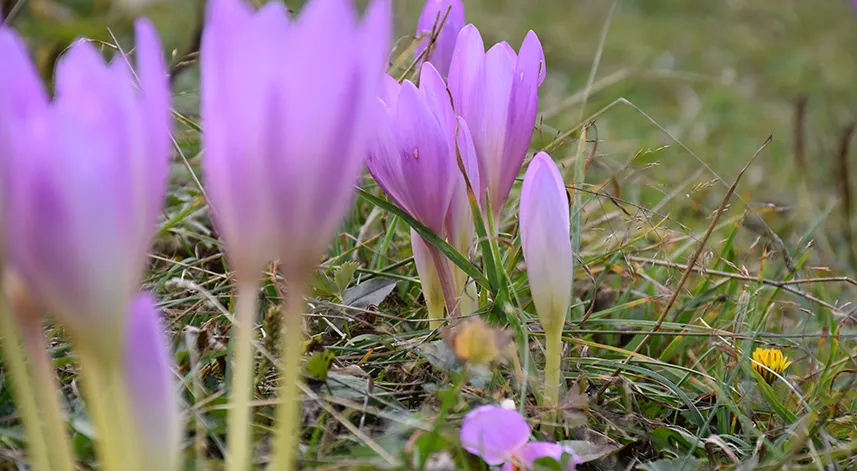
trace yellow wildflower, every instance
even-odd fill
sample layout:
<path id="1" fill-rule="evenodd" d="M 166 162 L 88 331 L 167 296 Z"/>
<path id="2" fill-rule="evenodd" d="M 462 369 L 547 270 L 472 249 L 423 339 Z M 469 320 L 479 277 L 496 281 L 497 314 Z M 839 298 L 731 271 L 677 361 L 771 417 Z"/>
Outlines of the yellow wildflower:
<path id="1" fill-rule="evenodd" d="M 782 351 L 774 348 L 768 349 L 757 348 L 753 354 L 753 369 L 757 371 L 769 384 L 773 383 L 777 377 L 773 374 L 781 375 L 791 364 L 787 357 L 783 355 Z"/>

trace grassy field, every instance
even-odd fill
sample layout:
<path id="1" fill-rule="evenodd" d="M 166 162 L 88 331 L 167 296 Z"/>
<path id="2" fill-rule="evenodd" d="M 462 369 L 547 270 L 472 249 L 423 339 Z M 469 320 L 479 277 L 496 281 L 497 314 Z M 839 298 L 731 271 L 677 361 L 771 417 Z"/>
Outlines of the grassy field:
<path id="1" fill-rule="evenodd" d="M 468 20 L 479 27 L 488 43 L 507 39 L 516 49 L 528 29 L 536 31 L 545 48 L 548 76 L 540 91 L 542 118 L 531 149 L 550 149 L 582 209 L 573 231 L 581 240 L 574 290 L 577 296 L 565 332 L 563 412 L 551 439 L 568 441 L 587 461 L 579 469 L 607 470 L 790 469 L 857 469 L 857 345 L 853 303 L 857 250 L 851 230 L 854 154 L 847 151 L 857 107 L 857 10 L 846 0 L 465 0 Z M 428 329 L 405 222 L 369 197 L 357 197 L 352 212 L 321 265 L 305 320 L 309 333 L 301 451 L 303 469 L 487 469 L 458 446 L 460 418 L 475 406 L 509 398 L 522 405 L 538 436 L 547 412 L 539 406 L 543 340 L 529 294 L 517 226 L 517 184 L 500 224 L 498 277 L 514 302 L 498 307 L 486 299 L 479 311 L 489 323 L 510 329 L 517 349 L 512 359 L 487 369 L 463 368 L 439 333 Z M 167 314 L 187 404 L 187 469 L 222 469 L 225 429 L 232 284 L 200 190 L 197 72 L 193 63 L 175 80 L 178 143 L 173 182 L 146 285 L 154 290 Z M 267 460 L 277 372 L 274 363 L 280 293 L 272 266 L 262 291 L 254 434 L 259 467 Z M 80 457 L 92 457 L 92 446 L 78 395 L 74 358 L 58 329 L 54 352 Z M 0 469 L 15 469 L 22 459 L 21 434 L 4 376 L 0 372 Z M 794 363 L 769 385 L 750 367 L 756 347 L 781 349 Z M 396 1 L 398 53 L 408 45 L 422 2 Z M 576 161 L 589 158 L 584 182 L 572 178 Z M 367 174 L 362 186 L 371 195 L 384 195 Z M 588 144 L 579 152 L 579 129 L 586 123 Z M 486 272 L 481 253 L 472 253 L 470 259 Z"/>

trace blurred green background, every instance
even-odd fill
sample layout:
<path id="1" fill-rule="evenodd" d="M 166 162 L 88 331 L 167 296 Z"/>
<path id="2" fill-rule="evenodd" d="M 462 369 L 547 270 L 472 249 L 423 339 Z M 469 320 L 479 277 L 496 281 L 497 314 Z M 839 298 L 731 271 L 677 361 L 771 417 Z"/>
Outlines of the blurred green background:
<path id="1" fill-rule="evenodd" d="M 528 29 L 538 32 L 546 53 L 548 76 L 540 91 L 542 119 L 533 147 L 539 149 L 617 99 L 625 98 L 692 151 L 692 155 L 638 111 L 621 103 L 597 118 L 597 152 L 586 181 L 634 204 L 657 209 L 694 228 L 716 209 L 729 184 L 771 132 L 775 138 L 746 173 L 733 203 L 739 212 L 749 203 L 768 210 L 762 217 L 790 245 L 816 240 L 817 262 L 841 269 L 852 269 L 854 246 L 849 235 L 850 207 L 843 204 L 850 194 L 852 158 L 839 158 L 844 133 L 855 120 L 857 56 L 857 7 L 845 0 L 464 0 L 467 18 L 482 31 L 486 45 L 505 40 L 517 48 Z M 183 114 L 195 116 L 198 104 L 194 43 L 204 0 L 27 0 L 2 0 L 3 9 L 30 41 L 47 77 L 51 61 L 74 36 L 85 35 L 130 46 L 130 18 L 139 13 L 153 16 L 162 34 L 169 57 L 183 71 L 176 81 L 176 108 Z M 398 53 L 410 44 L 423 0 L 394 0 Z M 552 152 L 554 158 L 568 165 L 577 147 L 572 139 Z M 289 9 L 300 10 L 303 1 L 285 1 Z M 659 202 L 673 191 L 684 195 L 667 199 L 660 208 Z M 591 88 L 586 85 L 598 57 Z"/>

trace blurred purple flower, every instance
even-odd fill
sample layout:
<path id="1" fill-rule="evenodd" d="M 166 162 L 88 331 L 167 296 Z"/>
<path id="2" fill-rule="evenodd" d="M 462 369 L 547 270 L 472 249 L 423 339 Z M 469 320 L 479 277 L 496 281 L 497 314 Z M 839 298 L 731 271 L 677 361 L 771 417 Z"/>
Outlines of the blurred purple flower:
<path id="1" fill-rule="evenodd" d="M 455 47 L 456 39 L 459 32 L 465 23 L 465 11 L 461 0 L 427 0 L 425 6 L 419 19 L 416 32 L 417 36 L 425 36 L 422 42 L 415 50 L 415 56 L 419 56 L 428 45 L 432 31 L 438 25 L 446 18 L 438 34 L 430 56 L 427 61 L 432 63 L 441 75 L 447 76 Z"/>
<path id="2" fill-rule="evenodd" d="M 224 240 L 231 262 L 240 277 L 256 276 L 266 262 L 280 255 L 284 274 L 304 276 L 322 254 L 349 206 L 371 130 L 376 126 L 371 115 L 390 47 L 390 7 L 387 0 L 373 0 L 362 22 L 358 21 L 353 3 L 349 0 L 316 0 L 308 3 L 296 20 L 290 20 L 282 4 L 271 2 L 255 13 L 243 0 L 211 0 L 208 4 L 206 28 L 201 47 L 203 140 L 205 151 L 203 169 L 217 227 Z"/>
<path id="3" fill-rule="evenodd" d="M 572 280 L 572 256 L 569 221 L 569 205 L 566 187 L 554 162 L 546 153 L 541 152 L 536 155 L 530 163 L 524 178 L 520 204 L 520 225 L 522 248 L 527 270 L 531 295 L 544 330 L 562 329 L 570 303 Z"/>
<path id="4" fill-rule="evenodd" d="M 556 443 L 546 442 L 529 442 L 531 432 L 528 423 L 516 410 L 490 405 L 477 407 L 465 416 L 460 433 L 460 440 L 465 450 L 480 457 L 490 466 L 503 465 L 503 471 L 512 471 L 518 469 L 531 469 L 536 461 L 543 458 L 551 458 L 559 462 L 565 453 L 572 456 L 566 471 L 573 471 L 576 465 L 582 462 L 572 449 Z"/>
<path id="5" fill-rule="evenodd" d="M 518 54 L 505 42 L 495 44 L 486 54 L 480 32 L 470 23 L 459 32 L 449 72 L 449 89 L 452 95 L 456 112 L 463 117 L 470 127 L 477 154 L 481 184 L 478 190 L 480 199 L 484 199 L 486 188 L 490 196 L 492 211 L 495 216 L 499 215 L 528 150 L 536 121 L 538 105 L 538 88 L 545 76 L 545 61 L 541 45 L 535 33 L 531 31 L 526 35 Z"/>
<path id="6" fill-rule="evenodd" d="M 117 56 L 108 66 L 92 42 L 78 41 L 60 58 L 56 69 L 54 101 L 49 103 L 19 39 L 9 29 L 0 31 L 0 116 L 0 144 L 5 154 L 3 211 L 6 240 L 5 251 L 12 265 L 22 276 L 32 297 L 43 303 L 45 308 L 59 317 L 82 347 L 104 355 L 117 356 L 124 330 L 126 309 L 135 293 L 145 268 L 146 256 L 163 202 L 168 175 L 170 118 L 168 81 L 161 45 L 150 22 L 140 19 L 136 24 L 136 73 L 140 83 L 140 92 L 125 59 Z"/>
<path id="7" fill-rule="evenodd" d="M 34 113 L 38 113 L 47 106 L 49 99 L 43 87 L 37 70 L 29 58 L 25 44 L 15 31 L 7 27 L 0 26 L 0 63 L 4 64 L 4 71 L 0 73 L 0 157 L 11 151 L 8 147 L 8 126 L 1 125 L 5 121 L 16 119 L 26 120 Z M 3 203 L 7 197 L 8 185 L 5 181 L 0 184 L 0 229 L 3 224 Z M 7 165 L 4 160 L 0 165 L 0 182 L 5 177 Z M 0 238 L 5 238 L 5 233 L 0 232 Z"/>
<path id="8" fill-rule="evenodd" d="M 154 304 L 154 299 L 148 294 L 140 294 L 133 303 L 128 317 L 127 334 L 125 338 L 125 361 L 126 385 L 135 422 L 143 469 L 162 470 L 167 471 L 176 469 L 179 463 L 182 436 L 178 394 L 172 371 L 173 363 L 165 336 L 159 321 L 159 313 Z"/>

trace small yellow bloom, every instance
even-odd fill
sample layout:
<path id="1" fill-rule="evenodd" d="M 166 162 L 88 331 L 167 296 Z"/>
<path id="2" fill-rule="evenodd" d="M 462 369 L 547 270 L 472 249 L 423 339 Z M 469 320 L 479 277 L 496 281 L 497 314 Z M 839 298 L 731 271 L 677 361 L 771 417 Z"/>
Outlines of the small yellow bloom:
<path id="1" fill-rule="evenodd" d="M 780 376 L 791 364 L 787 357 L 783 355 L 781 350 L 772 348 L 768 349 L 757 348 L 753 354 L 753 369 L 757 371 L 769 384 L 773 383 L 777 377 L 772 373 L 774 372 Z"/>

